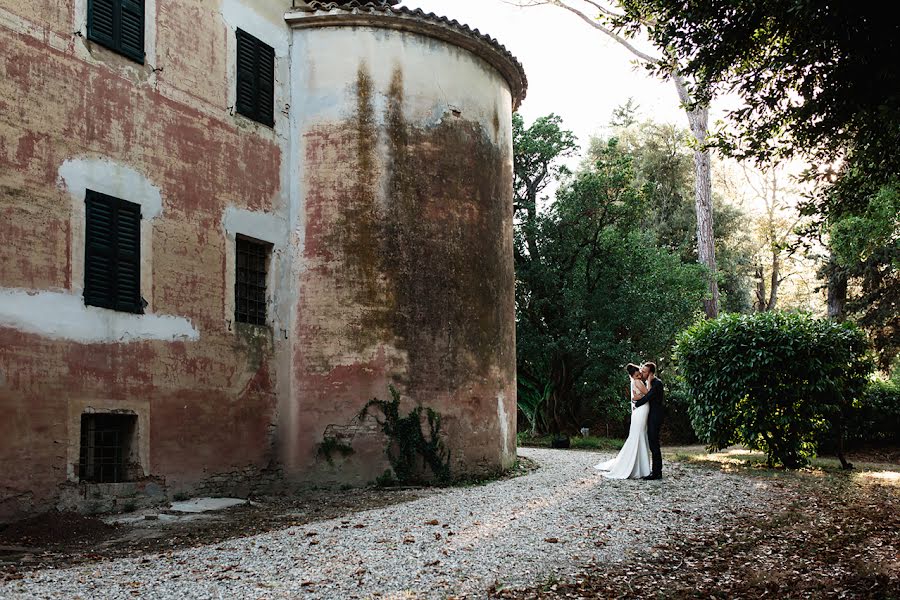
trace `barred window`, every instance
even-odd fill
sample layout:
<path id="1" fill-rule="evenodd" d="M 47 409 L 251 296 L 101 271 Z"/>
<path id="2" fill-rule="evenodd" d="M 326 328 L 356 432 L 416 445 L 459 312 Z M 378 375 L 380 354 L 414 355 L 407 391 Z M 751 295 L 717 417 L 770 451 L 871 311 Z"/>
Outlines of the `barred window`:
<path id="1" fill-rule="evenodd" d="M 132 455 L 137 428 L 137 419 L 136 415 L 120 414 L 83 414 L 81 418 L 81 438 L 79 468 L 79 477 L 81 481 L 97 483 L 116 483 L 131 480 Z"/>
<path id="2" fill-rule="evenodd" d="M 261 325 L 266 325 L 266 291 L 267 269 L 272 247 L 270 244 L 242 236 L 237 236 L 236 241 L 235 321 L 240 322 Z"/>

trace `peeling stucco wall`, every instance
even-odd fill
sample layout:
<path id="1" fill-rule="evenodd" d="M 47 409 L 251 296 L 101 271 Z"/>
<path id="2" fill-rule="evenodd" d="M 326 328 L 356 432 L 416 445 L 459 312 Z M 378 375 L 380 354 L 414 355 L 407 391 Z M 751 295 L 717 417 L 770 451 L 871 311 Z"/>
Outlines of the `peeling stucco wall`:
<path id="1" fill-rule="evenodd" d="M 85 498 L 76 475 L 82 413 L 124 411 L 137 417 L 140 466 L 148 489 L 225 491 L 243 479 L 366 483 L 384 471 L 383 441 L 373 423 L 354 418 L 367 399 L 386 396 L 389 382 L 400 388 L 406 409 L 421 403 L 442 412 L 455 473 L 484 473 L 510 466 L 515 458 L 515 366 L 512 252 L 512 92 L 500 73 L 474 53 L 405 25 L 402 30 L 363 26 L 310 28 L 286 24 L 284 3 L 267 0 L 146 0 L 146 62 L 140 66 L 86 39 L 86 0 L 30 3 L 0 0 L 0 452 L 0 519 Z M 145 314 L 133 315 L 83 305 L 85 190 L 92 189 L 141 205 L 141 292 L 147 303 Z M 235 32 L 239 27 L 275 47 L 275 127 L 269 128 L 235 113 Z M 240 235 L 272 244 L 267 273 L 267 327 L 234 323 L 235 243 Z M 318 445 L 329 430 L 353 437 L 356 453 L 336 467 L 316 456 Z"/>
<path id="2" fill-rule="evenodd" d="M 370 397 L 387 398 L 389 382 L 401 389 L 407 409 L 421 403 L 442 412 L 455 473 L 482 473 L 508 467 L 515 458 L 515 368 L 512 245 L 512 182 L 511 97 L 509 87 L 497 71 L 468 51 L 420 34 L 361 27 L 295 29 L 292 47 L 292 162 L 299 164 L 292 200 L 293 227 L 300 232 L 293 264 L 298 283 L 290 399 L 282 399 L 284 439 L 320 438 L 328 427 L 349 421 Z M 365 481 L 381 473 L 385 465 L 355 456 L 342 464 L 342 473 Z M 303 473 L 315 465 L 314 449 L 298 443 L 286 451 L 288 466 Z"/>
<path id="3" fill-rule="evenodd" d="M 225 66 L 233 63 L 233 3 L 147 0 L 146 65 L 138 65 L 86 40 L 84 33 L 85 0 L 37 3 L 0 0 L 0 240 L 0 462 L 0 518 L 53 506 L 75 471 L 81 412 L 125 409 L 138 416 L 141 466 L 145 474 L 177 492 L 225 472 L 263 470 L 277 462 L 275 438 L 277 364 L 286 347 L 273 332 L 229 325 L 226 298 L 234 279 L 233 237 L 238 234 L 287 238 L 281 215 L 287 205 L 286 114 L 276 112 L 276 128 L 267 128 L 232 113 L 233 75 Z M 142 205 L 142 294 L 149 304 L 143 316 L 83 306 L 84 192 L 87 187 Z M 256 20 L 281 32 L 280 80 L 286 79 L 287 28 L 268 2 L 245 2 L 245 17 L 264 7 Z M 281 258 L 275 256 L 269 273 L 284 278 Z M 288 88 L 279 84 L 278 101 L 288 105 Z"/>

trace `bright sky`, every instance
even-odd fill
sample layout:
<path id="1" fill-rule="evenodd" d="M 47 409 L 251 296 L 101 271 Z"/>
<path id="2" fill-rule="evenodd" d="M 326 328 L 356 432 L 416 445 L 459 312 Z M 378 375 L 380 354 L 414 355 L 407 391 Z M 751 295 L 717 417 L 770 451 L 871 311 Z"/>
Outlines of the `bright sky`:
<path id="1" fill-rule="evenodd" d="M 639 119 L 649 118 L 687 128 L 687 121 L 672 83 L 660 81 L 635 64 L 633 54 L 569 12 L 550 6 L 519 8 L 500 0 L 403 0 L 403 5 L 455 19 L 495 38 L 509 49 L 522 63 L 529 81 L 528 94 L 520 110 L 528 125 L 536 118 L 553 112 L 561 116 L 565 127 L 575 132 L 582 147 L 586 147 L 590 136 L 604 133 L 614 109 L 632 98 L 639 106 Z M 711 108 L 711 125 L 724 116 L 724 106 L 735 107 L 738 99 L 729 97 L 719 99 Z M 742 204 L 753 213 L 760 213 L 762 200 L 755 198 L 748 187 Z M 817 311 L 823 299 L 809 290 L 802 292 L 793 293 L 805 302 L 815 301 L 816 306 L 803 306 Z M 803 278 L 785 282 L 784 295 L 791 295 L 790 287 L 801 287 L 809 283 Z M 652 48 L 636 43 L 640 49 L 654 55 Z M 809 274 L 815 272 L 810 268 L 801 269 Z M 573 159 L 570 166 L 576 166 L 579 159 Z M 788 199 L 793 205 L 798 197 Z"/>
<path id="2" fill-rule="evenodd" d="M 527 124 L 540 116 L 554 112 L 563 118 L 565 126 L 575 132 L 584 148 L 591 134 L 603 133 L 614 109 L 633 97 L 640 107 L 640 116 L 687 127 L 686 117 L 680 108 L 675 88 L 671 82 L 661 82 L 634 65 L 631 53 L 569 12 L 550 6 L 518 8 L 498 0 L 404 0 L 403 5 L 455 19 L 495 38 L 509 49 L 522 63 L 529 81 L 528 95 L 520 110 Z"/>

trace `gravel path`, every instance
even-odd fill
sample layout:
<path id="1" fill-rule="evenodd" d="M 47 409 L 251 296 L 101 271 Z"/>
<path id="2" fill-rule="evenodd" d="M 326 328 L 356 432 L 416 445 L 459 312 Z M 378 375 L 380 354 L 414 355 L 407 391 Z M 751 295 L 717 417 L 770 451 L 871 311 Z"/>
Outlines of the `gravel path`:
<path id="1" fill-rule="evenodd" d="M 589 562 L 626 561 L 638 554 L 654 554 L 654 546 L 667 538 L 710 526 L 723 515 L 761 503 L 770 492 L 765 483 L 712 471 L 667 463 L 664 481 L 605 480 L 591 466 L 613 455 L 605 453 L 519 448 L 519 453 L 538 462 L 542 468 L 529 475 L 482 486 L 451 489 L 408 503 L 358 513 L 347 518 L 316 523 L 182 551 L 64 569 L 28 572 L 23 579 L 0 585 L 0 598 L 165 599 L 210 598 L 239 599 L 411 597 L 440 598 L 455 595 L 483 598 L 489 585 L 522 586 L 573 575 Z"/>

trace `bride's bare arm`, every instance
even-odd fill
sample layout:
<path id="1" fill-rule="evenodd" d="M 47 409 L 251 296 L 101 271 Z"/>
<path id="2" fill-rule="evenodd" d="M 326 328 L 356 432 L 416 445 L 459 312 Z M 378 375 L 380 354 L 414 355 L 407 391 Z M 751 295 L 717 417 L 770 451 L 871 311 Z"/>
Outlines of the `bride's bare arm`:
<path id="1" fill-rule="evenodd" d="M 638 400 L 642 398 L 647 394 L 648 390 L 646 386 L 643 382 L 639 380 L 635 380 L 634 383 L 635 390 L 634 399 Z"/>

